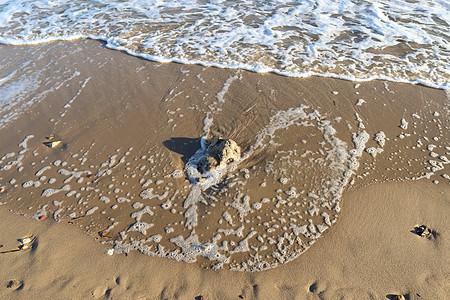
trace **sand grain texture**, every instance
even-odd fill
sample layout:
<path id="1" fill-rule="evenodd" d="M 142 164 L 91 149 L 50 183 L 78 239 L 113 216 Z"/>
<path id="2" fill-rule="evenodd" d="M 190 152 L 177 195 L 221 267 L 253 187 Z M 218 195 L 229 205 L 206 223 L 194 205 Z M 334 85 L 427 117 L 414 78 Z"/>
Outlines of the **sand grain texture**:
<path id="1" fill-rule="evenodd" d="M 447 175 L 449 123 L 448 99 L 444 91 L 417 86 L 376 81 L 360 83 L 317 77 L 303 79 L 187 65 L 153 63 L 104 48 L 97 41 L 81 40 L 24 47 L 1 46 L 2 77 L 25 64 L 11 81 L 18 83 L 33 79 L 38 85 L 31 85 L 15 98 L 16 102 L 2 109 L 0 185 L 6 188 L 0 196 L 1 252 L 18 247 L 17 239 L 32 235 L 38 237 L 32 250 L 1 254 L 0 299 L 22 299 L 31 297 L 74 299 L 192 299 L 201 295 L 209 299 L 329 299 L 388 299 L 400 293 L 411 299 L 444 299 L 450 297 L 449 240 L 450 185 Z M 201 243 L 225 228 L 234 232 L 221 238 L 237 245 L 248 236 L 249 251 L 229 251 L 230 267 L 243 268 L 257 254 L 275 265 L 272 269 L 254 273 L 229 271 L 226 263 L 222 270 L 213 271 L 214 262 L 197 255 L 197 262 L 188 263 L 144 255 L 131 249 L 112 256 L 104 254 L 113 244 L 99 243 L 117 240 L 125 244 L 139 242 L 135 249 L 155 255 L 158 242 L 168 250 L 177 250 L 170 239 L 179 234 L 185 237 L 189 234 L 186 213 L 192 207 L 197 209 L 199 225 L 193 225 Z M 216 187 L 202 192 L 206 201 L 185 205 L 192 187 L 182 172 L 187 161 L 200 146 L 199 138 L 208 131 L 235 140 L 249 156 Z M 334 150 L 360 154 L 352 156 L 356 165 L 349 176 L 342 176 L 351 160 L 335 163 L 338 156 Z M 422 223 L 436 232 L 431 239 L 421 238 L 410 231 Z M 281 246 L 270 242 L 271 236 L 302 239 L 301 246 L 288 246 L 286 238 Z M 61 146 L 51 150 L 42 144 L 50 134 L 63 141 Z M 304 252 L 289 263 L 269 254 L 284 251 L 289 254 Z M 292 114 L 293 108 L 298 119 L 287 121 L 279 116 Z M 293 234 L 301 225 L 310 225 L 304 234 Z M 357 137 L 367 138 L 358 151 Z M 101 238 L 97 233 L 107 230 L 109 236 Z M 291 186 L 303 196 L 293 197 Z M 294 216 L 289 201 L 297 211 Z M 222 217 L 225 210 L 232 217 Z M 325 228 L 319 239 L 317 232 Z M 147 242 L 148 248 L 138 248 Z"/>
<path id="2" fill-rule="evenodd" d="M 2 254 L 0 258 L 4 267 L 1 276 L 1 298 L 20 299 L 31 297 L 38 294 L 45 298 L 55 295 L 62 298 L 79 299 L 116 297 L 120 299 L 193 299 L 201 294 L 210 299 L 238 299 L 239 294 L 249 299 L 266 299 L 274 297 L 280 299 L 383 299 L 388 295 L 398 293 L 409 295 L 410 299 L 445 299 L 450 292 L 448 263 L 449 259 L 448 220 L 442 207 L 448 207 L 449 187 L 438 188 L 428 183 L 387 183 L 347 193 L 342 214 L 336 227 L 316 243 L 314 247 L 292 262 L 274 269 L 258 273 L 201 270 L 196 265 L 149 257 L 135 253 L 125 256 L 109 256 L 103 253 L 105 247 L 97 243 L 68 224 L 50 224 L 17 216 L 1 209 L 2 229 L 0 240 L 5 244 L 14 244 L 15 239 L 32 234 L 38 236 L 38 246 L 32 251 Z M 436 230 L 438 236 L 433 240 L 426 240 L 410 232 L 416 223 L 425 223 Z M 23 281 L 23 288 L 16 290 L 5 287 L 10 280 Z M 427 205 L 423 206 L 423 199 L 428 199 Z"/>

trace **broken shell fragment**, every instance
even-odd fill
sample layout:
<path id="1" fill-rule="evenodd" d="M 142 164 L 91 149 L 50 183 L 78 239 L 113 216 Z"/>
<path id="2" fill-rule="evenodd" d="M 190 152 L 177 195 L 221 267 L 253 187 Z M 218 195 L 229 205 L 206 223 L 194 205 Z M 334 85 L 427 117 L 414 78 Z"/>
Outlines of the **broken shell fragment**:
<path id="1" fill-rule="evenodd" d="M 424 225 L 422 225 L 414 227 L 414 233 L 422 237 L 429 238 L 433 237 L 432 236 L 432 231 Z"/>
<path id="2" fill-rule="evenodd" d="M 25 245 L 26 244 L 32 243 L 31 242 L 35 239 L 32 237 L 26 237 L 28 238 L 19 239 L 19 242 Z"/>
<path id="3" fill-rule="evenodd" d="M 99 233 L 98 231 L 99 236 L 103 238 L 104 237 L 108 236 L 109 234 L 109 232 L 107 231 L 100 231 Z"/>
<path id="4" fill-rule="evenodd" d="M 0 193 L 4 193 L 6 191 L 5 187 L 0 187 Z"/>
<path id="5" fill-rule="evenodd" d="M 19 245 L 19 249 L 22 250 L 26 250 L 30 248 L 31 244 L 29 243 L 27 244 L 25 244 Z"/>
<path id="6" fill-rule="evenodd" d="M 49 142 L 44 142 L 43 144 L 50 148 L 54 148 L 58 147 L 61 143 L 61 141 L 47 141 Z"/>
<path id="7" fill-rule="evenodd" d="M 17 240 L 22 244 L 18 246 L 19 250 L 26 250 L 32 247 L 34 242 L 36 239 L 36 237 L 32 236 L 30 237 L 22 238 Z"/>

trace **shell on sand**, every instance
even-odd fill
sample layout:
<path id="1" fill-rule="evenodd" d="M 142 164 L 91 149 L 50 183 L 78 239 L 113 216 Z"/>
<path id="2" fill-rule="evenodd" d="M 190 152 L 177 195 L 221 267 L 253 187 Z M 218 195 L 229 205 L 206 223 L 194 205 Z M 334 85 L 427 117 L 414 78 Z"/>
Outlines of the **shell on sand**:
<path id="1" fill-rule="evenodd" d="M 419 225 L 421 226 L 417 226 L 414 228 L 414 232 L 418 235 L 425 238 L 431 238 L 432 236 L 432 231 L 428 227 L 424 225 Z"/>

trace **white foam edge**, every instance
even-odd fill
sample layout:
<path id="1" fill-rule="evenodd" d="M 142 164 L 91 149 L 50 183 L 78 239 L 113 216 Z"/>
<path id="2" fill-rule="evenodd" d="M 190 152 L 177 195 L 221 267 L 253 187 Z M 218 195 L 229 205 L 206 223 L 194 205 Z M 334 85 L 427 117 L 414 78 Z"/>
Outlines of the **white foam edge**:
<path id="1" fill-rule="evenodd" d="M 159 56 L 151 55 L 143 53 L 138 53 L 118 44 L 121 42 L 126 44 L 126 41 L 115 37 L 108 38 L 100 36 L 90 35 L 71 35 L 73 36 L 55 37 L 49 37 L 40 39 L 28 40 L 17 40 L 4 38 L 0 38 L 0 44 L 4 44 L 17 46 L 24 45 L 34 45 L 60 41 L 72 41 L 80 39 L 89 39 L 102 41 L 106 43 L 105 47 L 111 49 L 125 52 L 130 55 L 142 58 L 148 60 L 161 63 L 166 63 L 173 62 L 183 64 L 189 64 L 226 69 L 241 69 L 258 73 L 274 73 L 280 75 L 289 77 L 304 78 L 314 76 L 333 78 L 356 82 L 366 82 L 376 80 L 383 80 L 393 82 L 414 84 L 427 86 L 433 88 L 445 90 L 450 89 L 450 82 L 443 84 L 439 84 L 421 79 L 408 80 L 401 78 L 393 77 L 389 77 L 382 74 L 373 75 L 366 78 L 357 78 L 353 76 L 348 76 L 325 72 L 321 73 L 311 71 L 301 72 L 286 72 L 263 66 L 257 66 L 246 64 L 223 64 L 210 62 L 199 60 L 190 60 L 178 58 L 166 58 Z"/>

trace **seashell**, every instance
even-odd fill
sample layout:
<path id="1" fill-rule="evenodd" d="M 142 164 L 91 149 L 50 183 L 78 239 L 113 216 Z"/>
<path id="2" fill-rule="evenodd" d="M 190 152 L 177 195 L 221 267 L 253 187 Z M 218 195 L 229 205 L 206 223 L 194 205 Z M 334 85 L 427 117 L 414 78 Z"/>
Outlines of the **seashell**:
<path id="1" fill-rule="evenodd" d="M 19 239 L 19 242 L 25 245 L 26 244 L 32 243 L 31 242 L 35 239 L 32 237 L 26 237 L 28 238 Z"/>
<path id="2" fill-rule="evenodd" d="M 105 253 L 109 255 L 113 255 L 114 253 L 114 249 L 108 249 L 104 251 L 106 252 Z"/>
<path id="3" fill-rule="evenodd" d="M 45 220 L 46 218 L 46 216 L 44 215 L 42 215 L 37 218 L 40 220 Z"/>
<path id="4" fill-rule="evenodd" d="M 43 144 L 50 148 L 54 148 L 59 146 L 61 143 L 61 141 L 51 141 L 47 142 L 44 142 Z"/>
<path id="5" fill-rule="evenodd" d="M 414 233 L 415 233 L 420 236 L 423 237 L 427 238 L 431 238 L 432 236 L 432 232 L 428 227 L 424 225 L 419 225 L 421 226 L 416 226 L 414 229 Z"/>
<path id="6" fill-rule="evenodd" d="M 26 250 L 32 247 L 33 245 L 33 243 L 36 239 L 37 238 L 33 236 L 29 237 L 23 238 L 17 240 L 22 244 L 18 246 L 19 250 Z"/>
<path id="7" fill-rule="evenodd" d="M 30 248 L 31 244 L 29 243 L 25 244 L 23 244 L 19 246 L 19 249 L 22 250 L 26 250 Z"/>
<path id="8" fill-rule="evenodd" d="M 108 236 L 109 234 L 109 232 L 107 231 L 100 231 L 99 233 L 98 231 L 99 236 L 103 238 L 104 237 Z"/>

